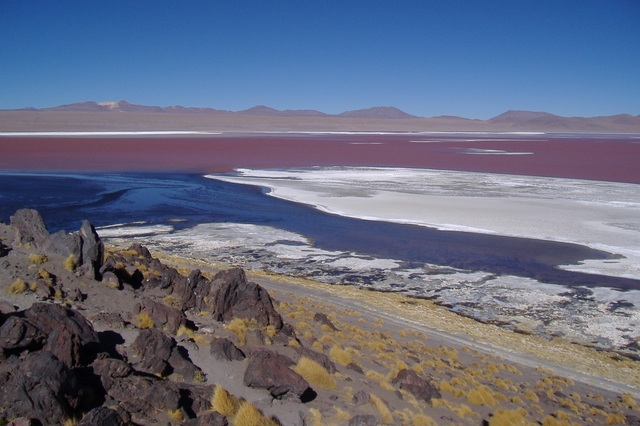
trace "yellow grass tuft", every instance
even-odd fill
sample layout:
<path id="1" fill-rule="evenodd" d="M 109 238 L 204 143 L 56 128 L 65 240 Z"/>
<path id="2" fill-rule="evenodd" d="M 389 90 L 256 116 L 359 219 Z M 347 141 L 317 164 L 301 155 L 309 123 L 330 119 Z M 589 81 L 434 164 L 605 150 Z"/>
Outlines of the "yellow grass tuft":
<path id="1" fill-rule="evenodd" d="M 203 374 L 202 370 L 196 370 L 194 374 L 194 379 L 193 377 L 194 382 L 198 383 L 202 383 L 206 382 L 206 378 L 204 372 Z"/>
<path id="2" fill-rule="evenodd" d="M 606 418 L 605 423 L 607 425 L 614 425 L 619 424 L 624 425 L 626 422 L 626 418 L 623 413 L 609 413 Z"/>
<path id="3" fill-rule="evenodd" d="M 450 383 L 443 379 L 439 384 L 438 387 L 439 391 L 453 393 L 453 388 Z"/>
<path id="4" fill-rule="evenodd" d="M 227 417 L 233 417 L 237 413 L 240 406 L 241 401 L 236 397 L 228 393 L 222 386 L 216 385 L 215 389 L 210 401 L 212 406 L 213 410 Z"/>
<path id="5" fill-rule="evenodd" d="M 38 276 L 43 279 L 45 280 L 49 280 L 52 278 L 50 273 L 43 268 L 40 268 L 38 271 Z"/>
<path id="6" fill-rule="evenodd" d="M 261 412 L 257 408 L 247 401 L 241 402 L 241 404 L 236 414 L 230 423 L 234 426 L 279 426 L 278 422 L 269 418 L 265 418 Z"/>
<path id="7" fill-rule="evenodd" d="M 349 413 L 337 407 L 334 409 L 336 410 L 336 414 L 332 417 L 334 417 L 338 420 L 345 421 L 350 420 L 351 417 Z"/>
<path id="8" fill-rule="evenodd" d="M 314 426 L 322 426 L 322 414 L 319 410 L 314 408 L 310 408 L 309 411 L 310 413 L 313 417 L 312 421 Z"/>
<path id="9" fill-rule="evenodd" d="M 48 261 L 48 259 L 45 255 L 33 253 L 32 253 L 28 255 L 28 260 L 33 263 L 37 265 L 40 265 Z"/>
<path id="10" fill-rule="evenodd" d="M 389 409 L 382 399 L 381 399 L 375 395 L 371 394 L 370 397 L 370 401 L 375 407 L 378 411 L 380 415 L 380 420 L 385 424 L 393 424 L 393 417 Z"/>
<path id="11" fill-rule="evenodd" d="M 419 415 L 414 416 L 412 420 L 411 421 L 411 426 L 437 426 L 437 424 L 432 418 L 422 414 L 417 414 Z"/>
<path id="12" fill-rule="evenodd" d="M 527 414 L 523 408 L 520 408 L 516 410 L 507 410 L 501 409 L 497 410 L 491 418 L 489 422 L 489 426 L 532 426 L 535 424 L 526 420 Z"/>
<path id="13" fill-rule="evenodd" d="M 72 272 L 76 270 L 78 260 L 75 256 L 71 255 L 69 255 L 69 257 L 63 262 L 63 266 L 67 271 Z"/>
<path id="14" fill-rule="evenodd" d="M 344 366 L 346 366 L 353 362 L 353 359 L 349 353 L 336 344 L 332 348 L 329 355 L 332 360 Z"/>
<path id="15" fill-rule="evenodd" d="M 147 312 L 142 312 L 137 316 L 138 320 L 138 328 L 144 329 L 147 328 L 152 328 L 154 327 L 154 323 L 152 318 L 151 318 Z"/>
<path id="16" fill-rule="evenodd" d="M 7 288 L 6 293 L 11 295 L 12 294 L 19 294 L 23 293 L 27 290 L 28 286 L 27 285 L 22 279 L 18 278 Z"/>
<path id="17" fill-rule="evenodd" d="M 182 421 L 183 418 L 182 413 L 180 409 L 175 409 L 177 410 L 168 410 L 167 415 L 168 413 L 169 418 L 173 420 L 178 422 Z"/>
<path id="18" fill-rule="evenodd" d="M 238 342 L 241 347 L 246 343 L 246 334 L 249 327 L 249 320 L 246 318 L 233 318 L 227 326 L 227 330 L 228 329 L 236 334 L 238 338 Z"/>
<path id="19" fill-rule="evenodd" d="M 272 325 L 268 325 L 268 326 L 263 329 L 265 330 L 263 330 L 266 335 L 271 338 L 275 336 L 277 332 L 276 328 Z"/>
<path id="20" fill-rule="evenodd" d="M 539 402 L 539 398 L 538 397 L 532 390 L 528 389 L 525 393 L 525 399 L 527 399 L 533 401 L 534 403 L 538 403 Z"/>
<path id="21" fill-rule="evenodd" d="M 326 389 L 337 389 L 337 385 L 334 379 L 322 365 L 313 360 L 303 356 L 298 363 L 293 369 L 295 371 L 311 384 Z"/>
<path id="22" fill-rule="evenodd" d="M 312 348 L 318 351 L 323 352 L 324 352 L 324 348 L 322 344 L 318 341 L 316 341 L 312 344 Z"/>
<path id="23" fill-rule="evenodd" d="M 298 348 L 300 347 L 300 343 L 295 339 L 293 338 L 288 341 L 287 346 L 289 346 Z"/>
<path id="24" fill-rule="evenodd" d="M 494 397 L 492 391 L 486 386 L 482 385 L 477 388 L 470 390 L 467 395 L 467 401 L 472 404 L 477 405 L 487 405 L 493 407 L 497 406 L 498 404 Z"/>
<path id="25" fill-rule="evenodd" d="M 335 331 L 330 327 L 330 326 L 326 324 L 322 324 L 321 329 L 322 330 L 326 332 L 330 332 L 331 333 Z"/>
<path id="26" fill-rule="evenodd" d="M 629 407 L 634 408 L 637 406 L 637 401 L 636 403 L 635 399 L 631 393 L 626 393 L 621 396 L 621 400 L 623 404 Z"/>

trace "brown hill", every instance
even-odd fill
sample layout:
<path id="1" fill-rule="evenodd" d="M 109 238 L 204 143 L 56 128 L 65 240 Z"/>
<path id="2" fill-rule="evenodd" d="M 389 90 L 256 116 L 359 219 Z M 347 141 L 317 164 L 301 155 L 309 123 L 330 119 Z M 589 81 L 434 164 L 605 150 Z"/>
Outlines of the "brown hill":
<path id="1" fill-rule="evenodd" d="M 327 114 L 314 110 L 278 110 L 262 105 L 236 112 L 206 108 L 195 108 L 179 106 L 160 107 L 131 104 L 125 101 L 113 102 L 97 102 L 89 101 L 43 109 L 27 108 L 12 110 L 0 110 L 0 131 L 127 131 L 160 130 L 227 131 L 430 131 L 521 131 L 595 133 L 640 133 L 640 117 L 627 114 L 596 117 L 564 117 L 544 112 L 520 111 L 508 111 L 488 120 L 470 119 L 453 116 L 440 116 L 429 118 L 417 117 L 406 113 L 394 107 L 377 107 L 334 114 Z"/>

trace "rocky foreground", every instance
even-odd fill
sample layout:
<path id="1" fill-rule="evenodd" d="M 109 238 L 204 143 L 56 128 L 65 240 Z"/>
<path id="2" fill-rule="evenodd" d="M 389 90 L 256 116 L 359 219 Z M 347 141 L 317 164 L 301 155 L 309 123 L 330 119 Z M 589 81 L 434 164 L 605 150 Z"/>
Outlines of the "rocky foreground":
<path id="1" fill-rule="evenodd" d="M 467 347 L 434 345 L 427 336 L 408 327 L 392 335 L 381 320 L 365 313 L 334 308 L 319 300 L 282 292 L 276 300 L 265 288 L 248 280 L 242 269 L 214 271 L 170 267 L 137 243 L 124 250 L 106 249 L 90 223 L 83 222 L 79 232 L 50 234 L 36 210 L 18 210 L 8 225 L 0 225 L 0 424 L 156 425 L 296 425 L 347 424 L 351 426 L 386 424 L 419 425 L 447 424 L 498 425 L 640 424 L 639 409 L 632 394 L 609 393 L 556 375 L 546 369 L 522 367 Z"/>

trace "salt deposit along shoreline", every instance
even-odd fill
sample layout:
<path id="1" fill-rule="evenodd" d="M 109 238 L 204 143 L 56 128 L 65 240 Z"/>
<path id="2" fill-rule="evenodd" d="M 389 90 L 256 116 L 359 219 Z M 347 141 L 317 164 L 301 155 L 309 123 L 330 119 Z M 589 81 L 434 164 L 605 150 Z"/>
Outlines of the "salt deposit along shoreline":
<path id="1" fill-rule="evenodd" d="M 237 169 L 235 175 L 208 175 L 209 178 L 235 183 L 267 187 L 271 196 L 312 206 L 328 213 L 365 220 L 376 220 L 425 226 L 447 231 L 460 231 L 573 243 L 623 256 L 614 260 L 588 260 L 579 265 L 564 265 L 563 269 L 585 273 L 640 279 L 640 185 L 597 181 L 420 169 L 353 167 L 319 167 L 306 169 L 270 170 Z"/>

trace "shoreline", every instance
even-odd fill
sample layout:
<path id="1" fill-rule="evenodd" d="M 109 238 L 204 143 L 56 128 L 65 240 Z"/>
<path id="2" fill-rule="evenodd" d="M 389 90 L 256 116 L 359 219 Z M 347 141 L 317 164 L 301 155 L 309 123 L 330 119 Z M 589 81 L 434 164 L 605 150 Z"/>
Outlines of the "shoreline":
<path id="1" fill-rule="evenodd" d="M 332 168 L 288 169 L 272 171 L 237 169 L 235 175 L 204 175 L 207 178 L 268 188 L 267 195 L 292 202 L 310 206 L 323 212 L 353 219 L 413 225 L 444 231 L 464 232 L 574 244 L 611 253 L 615 257 L 624 256 L 613 262 L 609 259 L 601 260 L 585 259 L 579 264 L 558 265 L 562 270 L 640 280 L 640 227 L 634 229 L 634 219 L 640 210 L 640 185 L 605 183 L 598 181 L 582 181 L 580 186 L 601 186 L 583 197 L 572 198 L 560 193 L 563 188 L 576 186 L 575 180 L 491 174 L 420 169 L 413 169 L 401 176 L 410 175 L 450 179 L 453 185 L 477 185 L 473 180 L 491 180 L 494 185 L 509 182 L 507 189 L 492 196 L 470 194 L 467 188 L 460 194 L 434 194 L 427 190 L 400 183 L 392 190 L 385 189 L 386 179 L 402 179 L 394 175 L 400 168 Z M 539 194 L 508 193 L 509 186 L 518 186 L 512 181 L 521 182 L 535 179 L 549 186 L 547 193 Z M 606 193 L 623 193 L 625 202 L 605 200 Z M 328 175 L 325 179 L 317 178 L 323 173 Z M 558 188 L 550 188 L 556 181 Z M 619 222 L 612 226 L 608 222 Z M 446 184 L 437 182 L 440 187 Z"/>

